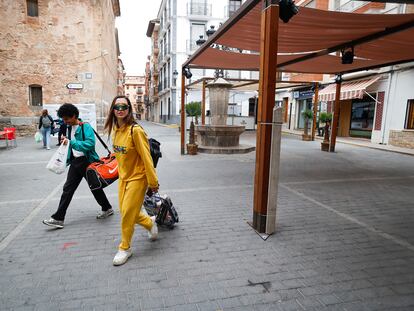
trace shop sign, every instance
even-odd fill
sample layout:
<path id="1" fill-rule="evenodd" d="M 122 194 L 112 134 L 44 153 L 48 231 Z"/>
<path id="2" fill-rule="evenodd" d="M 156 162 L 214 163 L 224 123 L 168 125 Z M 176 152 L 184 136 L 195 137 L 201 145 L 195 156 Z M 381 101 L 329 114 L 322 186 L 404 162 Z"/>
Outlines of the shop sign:
<path id="1" fill-rule="evenodd" d="M 300 91 L 299 94 L 298 99 L 312 98 L 314 94 L 314 91 L 310 90 L 305 90 L 307 91 Z"/>
<path id="2" fill-rule="evenodd" d="M 78 90 L 83 89 L 83 84 L 81 83 L 69 83 L 65 86 L 69 89 L 73 89 Z"/>

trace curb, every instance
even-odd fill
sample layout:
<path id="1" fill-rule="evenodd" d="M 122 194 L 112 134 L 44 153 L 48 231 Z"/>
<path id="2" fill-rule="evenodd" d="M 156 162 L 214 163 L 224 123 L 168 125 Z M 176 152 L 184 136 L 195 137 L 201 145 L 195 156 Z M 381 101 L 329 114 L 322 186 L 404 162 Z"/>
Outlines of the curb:
<path id="1" fill-rule="evenodd" d="M 337 141 L 337 143 L 340 143 L 355 146 L 360 147 L 377 150 L 388 152 L 391 152 L 405 155 L 414 156 L 414 154 L 412 153 L 401 150 L 395 150 L 382 148 L 373 146 L 369 146 L 356 143 L 352 142 L 341 141 Z M 283 135 L 284 134 L 291 135 L 299 137 L 302 135 L 300 134 L 282 130 Z M 315 137 L 315 139 L 322 141 L 322 138 L 318 137 Z"/>
<path id="2" fill-rule="evenodd" d="M 179 127 L 178 124 L 164 124 L 151 121 L 146 121 L 148 122 L 152 123 L 151 124 L 160 126 L 170 128 L 177 128 Z"/>

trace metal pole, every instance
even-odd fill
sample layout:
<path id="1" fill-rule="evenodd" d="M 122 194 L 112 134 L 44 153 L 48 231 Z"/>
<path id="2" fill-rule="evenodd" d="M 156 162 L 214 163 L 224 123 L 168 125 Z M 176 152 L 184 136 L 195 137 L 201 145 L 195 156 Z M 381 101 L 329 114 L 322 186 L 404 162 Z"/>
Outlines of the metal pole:
<path id="1" fill-rule="evenodd" d="M 256 160 L 255 172 L 254 195 L 253 226 L 259 233 L 266 233 L 269 182 L 272 127 L 273 109 L 275 105 L 275 90 L 277 70 L 277 56 L 279 13 L 279 6 L 272 4 L 264 8 L 261 17 L 261 38 L 260 61 L 259 97 L 257 127 Z"/>
<path id="2" fill-rule="evenodd" d="M 202 85 L 202 113 L 201 117 L 202 125 L 205 125 L 205 121 L 206 107 L 206 82 L 207 81 L 203 80 Z"/>
<path id="3" fill-rule="evenodd" d="M 180 111 L 181 119 L 180 129 L 181 141 L 181 155 L 185 155 L 185 135 L 186 131 L 185 108 L 185 78 L 184 73 L 182 70 L 181 89 L 181 113 Z"/>
<path id="4" fill-rule="evenodd" d="M 313 104 L 313 117 L 312 136 L 312 141 L 316 140 L 315 139 L 316 125 L 317 119 L 318 105 L 319 99 L 318 101 L 319 91 L 319 83 L 315 83 L 315 92 L 314 96 L 315 96 Z"/>
<path id="5" fill-rule="evenodd" d="M 337 135 L 339 121 L 340 107 L 340 103 L 341 83 L 342 81 L 341 76 L 338 76 L 336 83 L 336 90 L 334 108 L 334 112 L 332 126 L 331 133 L 330 148 L 330 152 L 335 152 L 336 139 Z"/>
<path id="6" fill-rule="evenodd" d="M 273 119 L 272 134 L 271 149 L 270 164 L 269 185 L 268 206 L 266 224 L 266 234 L 271 234 L 275 232 L 276 228 L 276 219 L 278 190 L 279 176 L 280 159 L 281 139 L 281 133 L 283 121 L 283 108 L 279 107 L 275 107 L 273 110 Z"/>

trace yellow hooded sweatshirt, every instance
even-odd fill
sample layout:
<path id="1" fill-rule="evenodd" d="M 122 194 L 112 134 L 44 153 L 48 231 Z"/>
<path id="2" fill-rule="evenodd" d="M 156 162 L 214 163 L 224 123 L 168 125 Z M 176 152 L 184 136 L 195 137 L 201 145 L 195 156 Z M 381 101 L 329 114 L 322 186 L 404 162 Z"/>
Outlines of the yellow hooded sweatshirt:
<path id="1" fill-rule="evenodd" d="M 125 182 L 147 178 L 148 188 L 153 188 L 158 186 L 158 179 L 153 165 L 153 161 L 150 152 L 148 140 L 147 136 L 142 127 L 136 124 L 134 125 L 125 125 L 119 128 L 115 126 L 113 130 L 113 135 L 112 139 L 114 152 L 116 156 L 118 163 L 119 179 Z M 131 137 L 131 126 L 133 126 L 133 132 L 132 130 L 133 137 Z"/>

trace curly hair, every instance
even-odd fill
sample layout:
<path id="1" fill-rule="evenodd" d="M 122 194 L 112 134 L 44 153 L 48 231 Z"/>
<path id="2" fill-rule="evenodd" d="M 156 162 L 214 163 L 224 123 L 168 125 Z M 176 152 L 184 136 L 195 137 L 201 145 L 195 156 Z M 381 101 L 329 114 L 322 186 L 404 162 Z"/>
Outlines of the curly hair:
<path id="1" fill-rule="evenodd" d="M 70 118 L 75 116 L 77 119 L 79 116 L 79 112 L 78 108 L 74 105 L 69 103 L 64 103 L 66 104 L 61 105 L 57 112 L 58 116 L 58 117 L 62 118 L 64 117 L 68 117 Z"/>

